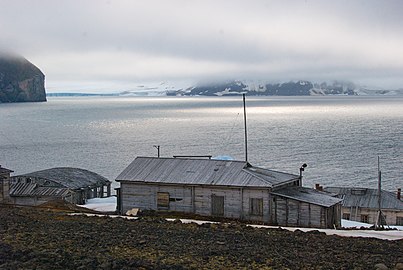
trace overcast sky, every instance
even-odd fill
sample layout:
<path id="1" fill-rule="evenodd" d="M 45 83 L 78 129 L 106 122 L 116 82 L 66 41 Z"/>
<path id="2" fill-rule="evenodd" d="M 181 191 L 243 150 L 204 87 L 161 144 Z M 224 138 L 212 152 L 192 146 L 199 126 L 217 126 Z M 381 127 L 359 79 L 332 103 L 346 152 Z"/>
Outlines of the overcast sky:
<path id="1" fill-rule="evenodd" d="M 253 79 L 271 82 L 277 82 L 302 79 L 316 81 L 348 80 L 363 85 L 386 88 L 403 88 L 403 1 L 398 0 L 328 1 L 279 1 L 260 0 L 236 1 L 202 0 L 198 1 L 184 0 L 146 0 L 142 1 L 130 0 L 0 0 L 0 48 L 8 48 L 24 56 L 36 65 L 45 73 L 48 92 L 77 89 L 114 90 L 126 90 L 141 83 L 167 81 L 182 81 L 191 82 L 230 79 Z"/>

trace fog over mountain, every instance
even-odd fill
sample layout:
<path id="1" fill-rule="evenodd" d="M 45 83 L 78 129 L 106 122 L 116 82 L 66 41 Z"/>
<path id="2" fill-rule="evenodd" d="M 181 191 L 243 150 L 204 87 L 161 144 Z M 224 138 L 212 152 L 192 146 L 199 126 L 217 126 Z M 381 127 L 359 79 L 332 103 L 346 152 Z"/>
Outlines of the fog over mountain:
<path id="1" fill-rule="evenodd" d="M 235 80 L 263 80 L 272 83 L 283 83 L 302 80 L 313 82 L 351 81 L 358 85 L 374 89 L 403 89 L 403 55 L 400 50 L 403 46 L 403 17 L 401 13 L 403 2 L 398 0 L 384 1 L 369 0 L 347 1 L 292 0 L 278 1 L 263 0 L 245 1 L 221 1 L 203 0 L 189 1 L 175 0 L 171 1 L 87 0 L 81 1 L 23 0 L 0 0 L 0 48 L 15 51 L 40 67 L 47 76 L 46 81 L 48 92 L 74 91 L 101 92 L 132 90 L 140 85 L 166 81 L 176 84 Z"/>

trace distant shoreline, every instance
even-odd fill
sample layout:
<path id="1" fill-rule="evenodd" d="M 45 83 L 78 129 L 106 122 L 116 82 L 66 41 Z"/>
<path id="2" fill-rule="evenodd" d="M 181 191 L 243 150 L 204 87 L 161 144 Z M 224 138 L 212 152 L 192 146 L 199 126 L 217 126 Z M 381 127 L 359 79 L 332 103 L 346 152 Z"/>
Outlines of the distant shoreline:
<path id="1" fill-rule="evenodd" d="M 46 96 L 49 97 L 70 97 L 79 96 L 77 97 L 86 96 L 120 96 L 120 94 L 118 93 L 81 93 L 75 93 L 63 92 L 61 93 L 46 93 Z"/>

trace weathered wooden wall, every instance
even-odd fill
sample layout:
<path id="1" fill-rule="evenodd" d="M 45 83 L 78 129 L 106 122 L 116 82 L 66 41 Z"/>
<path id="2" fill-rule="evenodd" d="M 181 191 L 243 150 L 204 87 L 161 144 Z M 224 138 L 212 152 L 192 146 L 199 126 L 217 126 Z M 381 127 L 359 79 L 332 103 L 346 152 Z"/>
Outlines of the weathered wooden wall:
<path id="1" fill-rule="evenodd" d="M 342 214 L 346 213 L 350 214 L 350 220 L 355 221 L 361 222 L 361 215 L 368 215 L 368 223 L 373 224 L 375 224 L 377 220 L 378 214 L 378 210 L 376 209 L 372 209 L 356 207 L 342 207 Z M 403 217 L 403 211 L 399 211 L 384 209 L 381 210 L 386 218 L 386 224 L 389 225 L 396 225 L 397 217 Z"/>
<path id="2" fill-rule="evenodd" d="M 9 194 L 10 182 L 10 178 L 8 174 L 4 174 L 0 176 L 0 203 L 3 202 L 9 202 L 10 199 Z"/>
<path id="3" fill-rule="evenodd" d="M 46 203 L 50 201 L 62 200 L 61 198 L 57 197 L 31 197 L 25 196 L 23 197 L 12 197 L 12 203 L 18 205 L 37 206 Z"/>
<path id="4" fill-rule="evenodd" d="M 340 226 L 339 222 L 340 212 L 337 208 L 340 206 L 336 205 L 329 208 L 317 205 L 282 197 L 278 196 L 275 196 L 271 220 L 273 223 L 282 226 L 298 226 L 305 227 L 328 228 L 338 227 Z"/>
<path id="5" fill-rule="evenodd" d="M 340 206 L 336 205 L 329 208 L 296 200 L 285 198 L 278 196 L 272 197 L 269 189 L 204 186 L 171 185 L 149 184 L 121 181 L 120 196 L 123 214 L 133 208 L 157 210 L 166 210 L 199 214 L 204 216 L 221 215 L 224 217 L 265 222 L 282 226 L 295 226 L 325 228 L 340 227 Z M 157 193 L 164 193 L 163 199 L 169 192 L 169 207 L 158 207 L 157 202 Z M 258 214 L 252 214 L 251 209 L 252 199 L 262 200 L 262 212 Z M 224 209 L 220 210 L 222 199 Z"/>
<path id="6" fill-rule="evenodd" d="M 120 193 L 122 204 L 122 214 L 133 208 L 158 210 L 157 201 L 157 192 L 165 192 L 169 193 L 169 210 L 173 211 L 193 213 L 206 216 L 212 216 L 212 197 L 224 197 L 224 206 L 223 217 L 269 222 L 270 216 L 270 197 L 268 189 L 249 189 L 228 187 L 204 186 L 156 185 L 138 183 L 131 183 L 121 182 L 121 189 Z M 263 211 L 262 215 L 250 215 L 250 198 L 263 199 Z"/>

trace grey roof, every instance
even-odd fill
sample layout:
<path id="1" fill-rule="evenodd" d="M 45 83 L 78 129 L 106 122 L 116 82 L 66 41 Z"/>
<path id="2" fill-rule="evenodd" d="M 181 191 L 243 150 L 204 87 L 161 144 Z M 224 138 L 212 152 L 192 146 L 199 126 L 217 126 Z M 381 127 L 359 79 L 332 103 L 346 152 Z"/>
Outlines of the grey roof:
<path id="1" fill-rule="evenodd" d="M 317 205 L 327 207 L 329 207 L 341 202 L 342 199 L 335 197 L 331 196 L 329 193 L 309 188 L 297 186 L 287 186 L 289 187 L 282 188 L 278 190 L 273 191 L 272 194 L 300 201 Z"/>
<path id="2" fill-rule="evenodd" d="M 64 187 L 74 189 L 78 189 L 83 187 L 94 186 L 101 186 L 110 183 L 110 181 L 104 177 L 100 175 L 90 171 L 78 168 L 62 167 L 58 167 L 39 171 L 13 177 L 13 178 L 24 177 L 29 177 L 45 179 L 59 184 Z"/>
<path id="3" fill-rule="evenodd" d="M 35 183 L 13 183 L 10 187 L 10 196 L 34 196 L 55 197 L 63 197 L 68 196 L 70 192 L 68 188 L 45 187 L 42 187 Z"/>
<path id="4" fill-rule="evenodd" d="M 356 207 L 378 209 L 378 190 L 376 189 L 352 187 L 326 187 L 324 190 L 337 194 L 343 199 L 343 207 Z M 381 209 L 388 209 L 403 210 L 403 201 L 397 199 L 396 194 L 388 191 L 382 190 L 381 195 Z"/>
<path id="5" fill-rule="evenodd" d="M 116 181 L 128 181 L 175 184 L 204 185 L 230 186 L 245 187 L 267 187 L 269 188 L 298 179 L 298 175 L 289 174 L 255 167 L 244 161 L 182 158 L 166 158 L 144 157 L 137 157 L 116 179 Z"/>
<path id="6" fill-rule="evenodd" d="M 3 167 L 0 165 L 0 174 L 9 173 L 13 172 L 13 171 Z"/>

